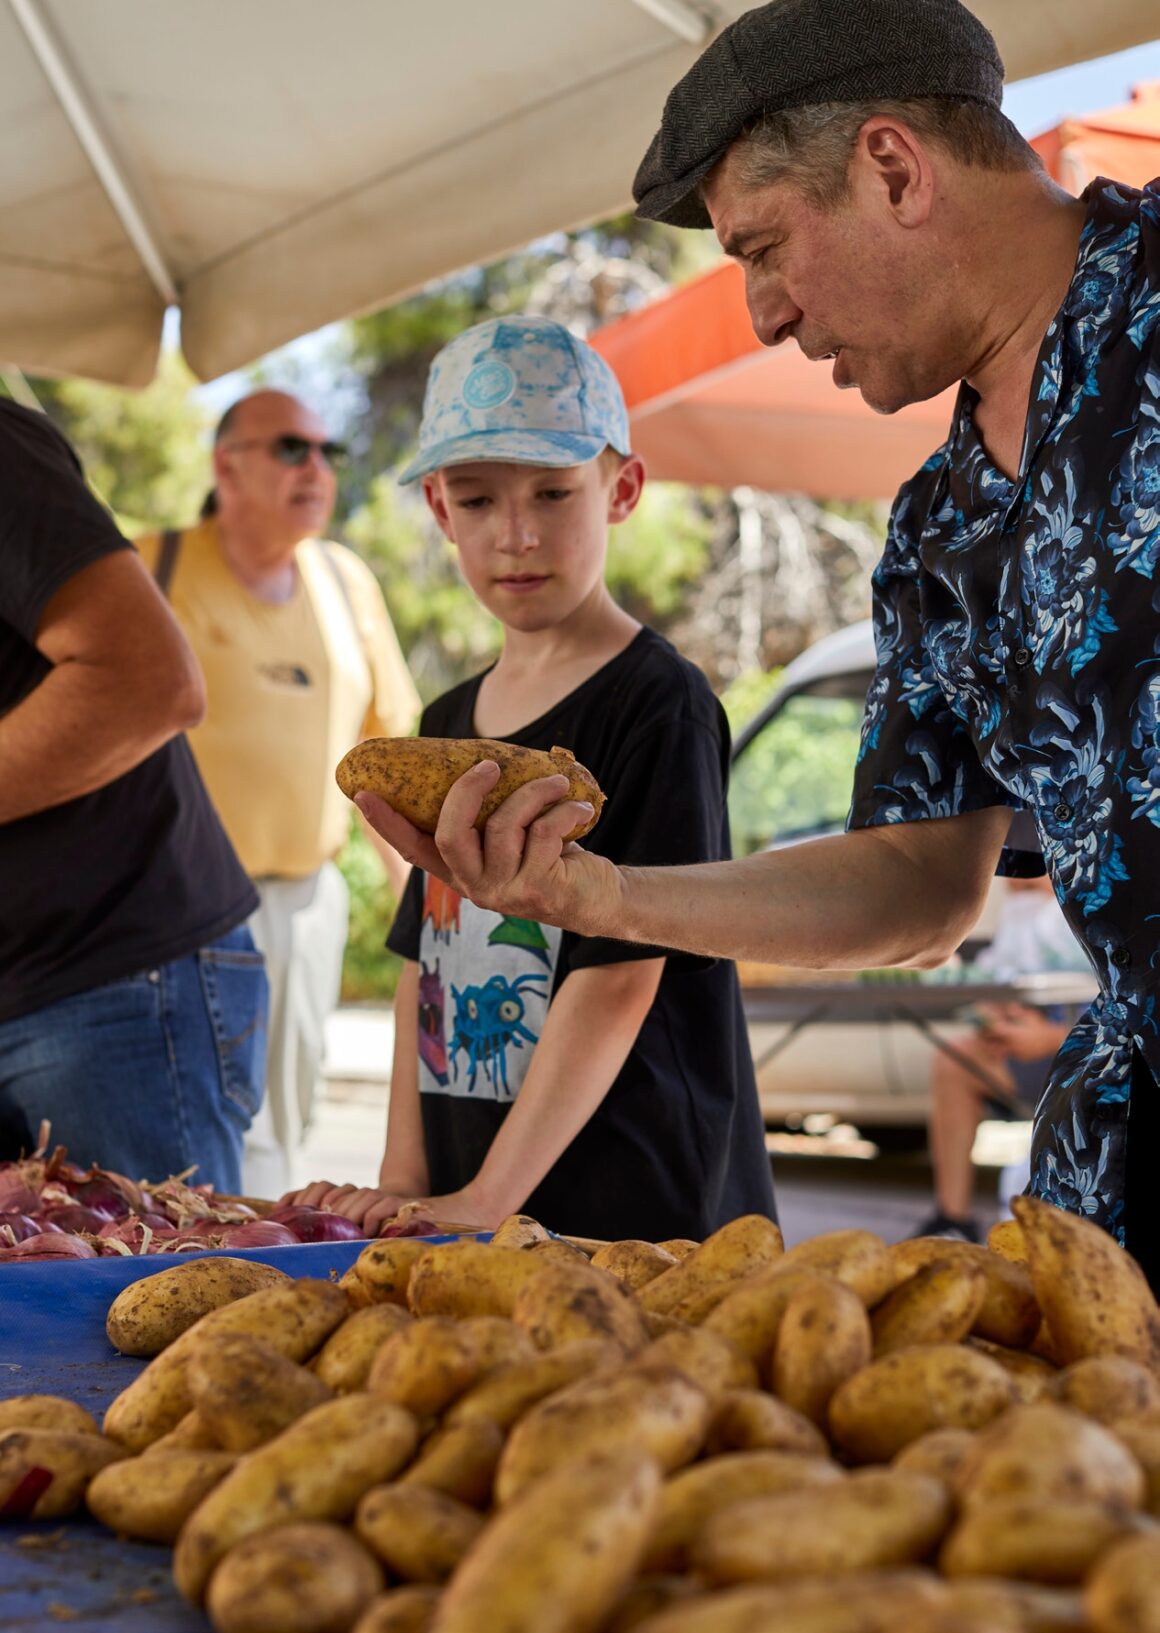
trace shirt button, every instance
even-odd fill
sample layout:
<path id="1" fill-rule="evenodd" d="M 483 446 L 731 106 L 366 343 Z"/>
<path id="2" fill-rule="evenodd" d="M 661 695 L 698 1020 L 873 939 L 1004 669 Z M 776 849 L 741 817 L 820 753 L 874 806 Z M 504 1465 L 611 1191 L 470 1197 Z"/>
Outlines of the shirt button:
<path id="1" fill-rule="evenodd" d="M 1131 961 L 1131 955 L 1128 949 L 1122 946 L 1114 949 L 1111 954 L 1111 962 L 1119 968 L 1123 968 L 1129 965 Z"/>
<path id="2" fill-rule="evenodd" d="M 1070 821 L 1074 813 L 1072 806 L 1063 800 L 1055 806 L 1053 814 L 1056 821 L 1060 823 L 1066 823 Z"/>
<path id="3" fill-rule="evenodd" d="M 1031 663 L 1031 654 L 1029 650 L 1025 648 L 1019 648 L 1013 655 L 1013 662 L 1020 668 L 1024 668 Z"/>

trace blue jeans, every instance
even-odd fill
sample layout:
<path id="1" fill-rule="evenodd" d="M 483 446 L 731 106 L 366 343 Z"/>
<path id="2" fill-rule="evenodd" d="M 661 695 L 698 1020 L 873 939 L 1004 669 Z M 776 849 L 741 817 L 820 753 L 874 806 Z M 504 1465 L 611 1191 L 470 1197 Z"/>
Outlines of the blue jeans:
<path id="1" fill-rule="evenodd" d="M 244 925 L 185 958 L 69 997 L 0 1025 L 0 1133 L 3 1158 L 34 1148 L 41 1118 L 52 1121 L 52 1143 L 66 1145 L 70 1159 L 86 1166 L 93 1162 L 137 1180 L 159 1181 L 197 1165 L 190 1183 L 212 1182 L 220 1192 L 240 1191 L 242 1138 L 261 1102 L 264 1082 L 268 993 L 263 961 Z"/>

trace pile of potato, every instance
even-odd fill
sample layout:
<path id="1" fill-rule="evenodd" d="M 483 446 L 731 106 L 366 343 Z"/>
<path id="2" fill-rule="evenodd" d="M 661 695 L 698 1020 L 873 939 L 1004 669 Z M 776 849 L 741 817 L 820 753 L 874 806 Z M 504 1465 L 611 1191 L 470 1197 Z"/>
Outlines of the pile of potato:
<path id="1" fill-rule="evenodd" d="M 109 1310 L 109 1336 L 122 1351 L 157 1357 L 109 1407 L 102 1429 L 73 1404 L 34 1396 L 0 1404 L 0 1514 L 52 1518 L 82 1505 L 119 1534 L 173 1545 L 175 1582 L 222 1633 L 888 1633 L 1160 1633 L 1160 1312 L 1136 1264 L 1093 1225 L 1027 1198 L 984 1248 L 930 1237 L 889 1246 L 868 1231 L 834 1231 L 785 1250 L 778 1228 L 757 1215 L 736 1220 L 701 1244 L 619 1242 L 581 1250 L 516 1217 L 488 1243 L 373 1242 L 339 1283 L 290 1279 L 269 1268 L 223 1259 L 187 1263 L 130 1286 Z"/>

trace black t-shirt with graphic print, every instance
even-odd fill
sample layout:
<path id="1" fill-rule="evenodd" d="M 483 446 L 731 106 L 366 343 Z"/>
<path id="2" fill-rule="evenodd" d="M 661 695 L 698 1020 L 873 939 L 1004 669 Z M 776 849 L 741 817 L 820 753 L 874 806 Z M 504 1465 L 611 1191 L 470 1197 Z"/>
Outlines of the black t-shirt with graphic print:
<path id="1" fill-rule="evenodd" d="M 524 1206 L 552 1230 L 607 1239 L 702 1237 L 742 1212 L 776 1213 L 735 966 L 731 962 L 668 954 L 655 1000 L 619 1076 L 599 1107 Z M 580 936 L 481 909 L 415 869 L 389 937 L 388 946 L 419 965 L 420 1100 L 432 1195 L 457 1190 L 474 1177 L 517 1095 L 553 995 L 574 970 L 662 956 L 662 948 Z M 627 866 L 670 865 L 722 859 L 730 855 L 726 803 L 729 744 L 726 718 L 702 674 L 657 633 L 643 628 L 629 646 L 558 704 L 507 740 L 534 748 L 567 747 L 597 778 L 608 800 L 586 847 Z M 446 693 L 423 713 L 421 736 L 475 737 L 474 710 L 482 675 Z M 569 1092 L 565 1070 L 557 1092 Z"/>
<path id="2" fill-rule="evenodd" d="M 238 861 L 200 779 L 186 739 L 179 735 L 116 780 L 86 795 L 0 826 L 0 1022 L 27 1014 L 58 1000 L 189 954 L 244 921 L 257 904 L 256 893 Z M 104 556 L 131 548 L 85 484 L 78 461 L 64 438 L 44 416 L 0 399 L 0 721 L 42 683 L 53 667 L 35 645 L 43 609 L 69 579 Z"/>

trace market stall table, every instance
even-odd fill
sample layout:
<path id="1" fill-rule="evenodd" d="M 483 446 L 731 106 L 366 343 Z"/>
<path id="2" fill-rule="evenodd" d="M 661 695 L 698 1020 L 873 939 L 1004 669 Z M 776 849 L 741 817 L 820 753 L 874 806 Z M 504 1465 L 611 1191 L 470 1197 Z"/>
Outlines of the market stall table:
<path id="1" fill-rule="evenodd" d="M 966 1011 L 977 1005 L 1018 1003 L 1039 1008 L 1063 1008 L 1071 1016 L 1094 1000 L 1098 990 L 1093 976 L 1061 971 L 1021 976 L 1007 982 L 918 978 L 900 980 L 894 972 L 886 972 L 882 981 L 833 981 L 745 987 L 744 1000 L 748 1020 L 769 1024 L 785 1023 L 786 1029 L 754 1061 L 759 1074 L 803 1029 L 815 1024 L 900 1021 L 915 1028 L 940 1050 L 963 1065 L 986 1086 L 988 1097 L 1011 1110 L 1009 1092 L 985 1068 L 936 1031 L 933 1023 L 961 1019 Z"/>
<path id="2" fill-rule="evenodd" d="M 57 1394 L 75 1400 L 100 1420 L 106 1406 L 148 1362 L 116 1353 L 105 1334 L 105 1314 L 116 1295 L 130 1283 L 193 1258 L 228 1256 L 274 1265 L 291 1275 L 333 1279 L 347 1270 L 367 1244 L 361 1240 L 218 1253 L 17 1262 L 0 1265 L 0 1399 L 31 1393 Z M 39 1633 L 58 1625 L 84 1633 L 207 1633 L 209 1619 L 182 1600 L 172 1581 L 170 1548 L 121 1540 L 82 1512 L 65 1520 L 0 1524 L 0 1630 L 4 1633 Z M 426 1239 L 433 1243 L 454 1238 L 439 1236 Z"/>

